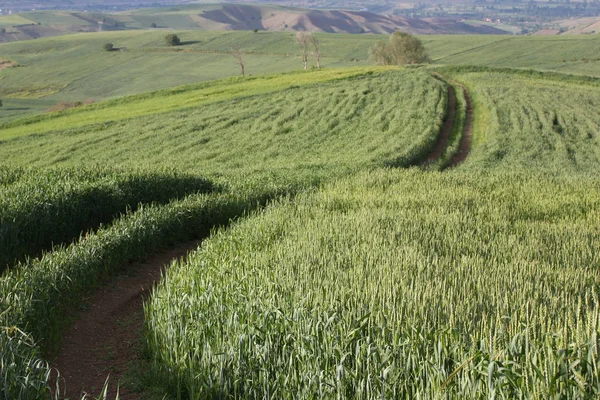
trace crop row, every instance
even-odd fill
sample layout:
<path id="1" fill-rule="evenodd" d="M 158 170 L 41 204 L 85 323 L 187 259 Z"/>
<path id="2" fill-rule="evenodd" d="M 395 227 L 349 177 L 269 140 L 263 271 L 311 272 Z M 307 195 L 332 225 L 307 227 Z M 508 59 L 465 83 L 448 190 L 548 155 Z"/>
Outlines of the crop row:
<path id="1" fill-rule="evenodd" d="M 558 173 L 593 173 L 597 170 L 600 159 L 600 100 L 600 80 L 565 75 L 523 71 L 519 72 L 481 68 L 463 69 L 454 68 L 450 74 L 457 80 L 467 85 L 474 99 L 476 115 L 474 126 L 475 133 L 472 151 L 466 164 L 476 170 L 489 168 L 546 170 Z"/>
<path id="2" fill-rule="evenodd" d="M 194 399 L 223 398 L 341 398 L 371 399 L 390 398 L 422 399 L 475 398 L 597 398 L 600 394 L 600 321 L 599 317 L 600 263 L 600 195 L 598 178 L 556 177 L 539 173 L 425 173 L 418 170 L 384 170 L 359 174 L 290 201 L 285 200 L 207 240 L 187 260 L 173 263 L 146 306 L 147 342 L 157 366 L 163 373 L 157 384 L 176 390 L 169 394 Z"/>
<path id="3" fill-rule="evenodd" d="M 136 209 L 139 203 L 165 203 L 172 199 L 178 198 L 194 192 L 206 192 L 212 190 L 212 184 L 205 179 L 172 171 L 127 171 L 96 167 L 76 169 L 72 168 L 45 170 L 32 169 L 28 170 L 7 168 L 0 170 L 1 179 L 4 184 L 0 189 L 0 273 L 6 267 L 30 257 L 36 256 L 58 244 L 67 243 L 77 238 L 85 231 L 97 228 L 100 224 L 109 222 L 121 213 Z"/>
<path id="4" fill-rule="evenodd" d="M 330 174 L 380 165 L 406 166 L 423 156 L 432 147 L 443 120 L 446 104 L 445 85 L 423 71 L 401 70 L 337 80 L 313 85 L 301 85 L 266 94 L 238 98 L 164 114 L 53 132 L 5 141 L 0 148 L 0 158 L 10 152 L 14 164 L 40 166 L 105 164 L 127 166 L 167 165 L 202 173 L 205 177 L 214 174 L 229 178 L 262 172 L 287 174 L 301 169 L 312 176 L 319 168 Z M 233 84 L 221 89 L 232 91 Z M 210 87 L 218 93 L 220 86 Z M 40 157 L 41 152 L 50 156 Z"/>
<path id="5" fill-rule="evenodd" d="M 30 259 L 0 277 L 0 398 L 15 399 L 41 399 L 50 396 L 50 370 L 48 364 L 42 359 L 41 354 L 50 354 L 58 348 L 62 331 L 66 322 L 66 311 L 81 301 L 90 290 L 134 260 L 143 259 L 152 252 L 171 243 L 207 236 L 211 230 L 222 225 L 265 202 L 272 197 L 294 189 L 268 186 L 251 191 L 239 190 L 234 193 L 195 194 L 165 205 L 143 205 L 135 212 L 130 212 L 94 233 L 81 238 L 78 242 L 45 254 L 42 259 Z"/>

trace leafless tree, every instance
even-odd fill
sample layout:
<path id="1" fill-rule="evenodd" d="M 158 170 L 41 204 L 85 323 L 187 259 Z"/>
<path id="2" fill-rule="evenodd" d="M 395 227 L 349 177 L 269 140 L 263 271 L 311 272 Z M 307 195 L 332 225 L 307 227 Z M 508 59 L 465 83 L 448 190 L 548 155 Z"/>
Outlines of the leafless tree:
<path id="1" fill-rule="evenodd" d="M 307 70 L 308 66 L 308 49 L 310 41 L 309 37 L 311 36 L 309 32 L 296 32 L 296 40 L 299 45 L 301 49 L 301 55 L 303 63 L 304 70 Z"/>
<path id="2" fill-rule="evenodd" d="M 312 45 L 314 50 L 314 54 L 316 58 L 316 68 L 319 69 L 321 68 L 320 59 L 321 61 L 321 56 L 318 39 L 311 33 L 309 35 L 309 40 Z"/>
<path id="3" fill-rule="evenodd" d="M 243 53 L 239 48 L 235 48 L 231 50 L 231 55 L 235 58 L 241 69 L 241 73 L 245 78 L 245 66 L 243 58 Z"/>

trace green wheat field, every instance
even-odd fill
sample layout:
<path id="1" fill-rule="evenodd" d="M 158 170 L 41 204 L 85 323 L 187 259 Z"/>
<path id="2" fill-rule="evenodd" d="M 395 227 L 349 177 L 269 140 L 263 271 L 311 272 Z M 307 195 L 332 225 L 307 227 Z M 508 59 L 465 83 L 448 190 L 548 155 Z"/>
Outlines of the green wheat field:
<path id="1" fill-rule="evenodd" d="M 559 37 L 422 36 L 434 63 L 404 68 L 370 66 L 367 50 L 380 36 L 320 34 L 324 68 L 303 71 L 291 33 L 177 31 L 188 45 L 166 48 L 161 31 L 121 31 L 63 36 L 0 45 L 0 57 L 16 65 L 0 71 L 0 269 L 0 399 L 47 399 L 57 396 L 48 359 L 59 350 L 63 331 L 71 323 L 67 311 L 131 262 L 187 240 L 204 238 L 202 244 L 185 258 L 173 261 L 145 303 L 143 398 L 210 399 L 598 399 L 600 393 L 600 35 Z M 451 93 L 455 93 L 456 115 L 448 143 L 438 161 L 424 165 L 448 118 Z M 249 76 L 241 77 L 230 50 L 234 45 L 246 51 Z M 95 99 L 95 103 L 53 112 L 43 112 L 59 102 Z M 465 161 L 453 165 L 465 134 L 472 138 Z M 123 51 L 101 52 L 103 43 L 112 42 Z"/>

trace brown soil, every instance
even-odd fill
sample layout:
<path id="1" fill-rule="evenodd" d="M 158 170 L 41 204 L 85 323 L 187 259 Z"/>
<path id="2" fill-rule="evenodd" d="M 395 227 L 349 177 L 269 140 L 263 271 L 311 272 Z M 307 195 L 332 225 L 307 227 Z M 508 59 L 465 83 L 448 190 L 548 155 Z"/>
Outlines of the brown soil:
<path id="1" fill-rule="evenodd" d="M 456 82 L 452 81 L 452 83 L 462 88 L 464 95 L 466 103 L 466 117 L 463 134 L 461 138 L 459 149 L 457 153 L 453 157 L 450 164 L 450 167 L 454 167 L 463 162 L 467 157 L 469 153 L 471 145 L 472 135 L 473 110 L 472 101 L 466 87 Z"/>
<path id="2" fill-rule="evenodd" d="M 6 61 L 0 60 L 0 71 L 4 69 L 10 68 L 16 65 L 16 63 L 12 61 Z"/>
<path id="3" fill-rule="evenodd" d="M 78 400 L 84 392 L 94 397 L 100 394 L 107 378 L 110 374 L 108 399 L 115 399 L 119 382 L 130 365 L 141 358 L 139 346 L 141 330 L 144 322 L 143 301 L 152 287 L 160 278 L 164 267 L 172 260 L 186 255 L 189 251 L 198 247 L 199 241 L 182 244 L 178 247 L 153 256 L 143 263 L 127 265 L 127 275 L 118 277 L 100 289 L 87 299 L 79 311 L 75 311 L 75 322 L 65 332 L 59 353 L 52 363 L 60 375 L 61 396 Z M 141 398 L 139 394 L 121 387 L 118 392 L 121 400 L 136 400 Z"/>
<path id="4" fill-rule="evenodd" d="M 440 157 L 447 146 L 449 137 L 452 131 L 456 114 L 456 98 L 454 90 L 452 86 L 448 85 L 447 90 L 448 95 L 447 114 L 443 126 L 438 136 L 438 140 L 436 145 L 432 151 L 422 163 L 425 166 L 435 161 Z"/>

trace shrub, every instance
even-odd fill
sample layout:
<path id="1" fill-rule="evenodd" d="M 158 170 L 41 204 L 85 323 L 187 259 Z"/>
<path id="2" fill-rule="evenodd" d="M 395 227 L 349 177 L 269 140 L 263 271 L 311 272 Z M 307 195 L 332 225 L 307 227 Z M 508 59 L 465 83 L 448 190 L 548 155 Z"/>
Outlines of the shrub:
<path id="1" fill-rule="evenodd" d="M 107 43 L 103 45 L 104 52 L 105 51 L 110 52 L 115 50 L 114 45 L 111 43 Z"/>
<path id="2" fill-rule="evenodd" d="M 181 41 L 179 37 L 177 35 L 173 34 L 170 34 L 165 37 L 166 44 L 170 46 L 175 46 L 180 45 Z"/>
<path id="3" fill-rule="evenodd" d="M 388 43 L 379 40 L 369 51 L 369 59 L 379 65 L 393 65 L 416 64 L 429 62 L 429 58 L 421 41 L 413 35 L 400 31 L 396 31 L 391 36 Z"/>

